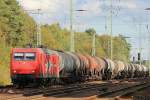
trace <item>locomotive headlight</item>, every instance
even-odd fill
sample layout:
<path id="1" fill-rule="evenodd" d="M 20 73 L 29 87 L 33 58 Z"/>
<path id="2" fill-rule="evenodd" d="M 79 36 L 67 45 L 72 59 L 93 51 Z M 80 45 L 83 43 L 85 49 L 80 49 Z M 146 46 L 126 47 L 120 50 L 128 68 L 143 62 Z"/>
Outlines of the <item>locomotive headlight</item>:
<path id="1" fill-rule="evenodd" d="M 36 72 L 34 71 L 33 69 L 32 73 Z"/>
<path id="2" fill-rule="evenodd" d="M 12 71 L 15 73 L 16 73 L 16 70 Z"/>

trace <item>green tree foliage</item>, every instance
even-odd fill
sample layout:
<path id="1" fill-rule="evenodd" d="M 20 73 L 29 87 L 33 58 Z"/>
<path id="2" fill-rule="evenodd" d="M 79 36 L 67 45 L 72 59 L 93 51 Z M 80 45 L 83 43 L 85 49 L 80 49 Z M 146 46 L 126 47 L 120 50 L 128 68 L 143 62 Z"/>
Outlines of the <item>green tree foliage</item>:
<path id="1" fill-rule="evenodd" d="M 70 38 L 69 33 L 70 32 L 64 29 L 61 29 L 60 25 L 57 23 L 56 24 L 48 25 L 43 25 L 42 28 L 42 44 L 47 46 L 48 48 L 60 50 L 69 50 L 69 36 Z"/>
<path id="2" fill-rule="evenodd" d="M 120 35 L 118 37 L 114 37 L 113 42 L 114 40 L 113 44 L 114 44 L 113 50 L 114 48 L 114 59 L 116 59 L 120 58 L 120 60 L 125 61 L 129 61 L 130 54 L 129 56 L 130 52 L 130 44 L 128 43 L 127 42 L 125 38 L 126 37 L 124 37 Z"/>
<path id="3" fill-rule="evenodd" d="M 6 45 L 9 46 L 20 46 L 24 45 L 29 42 L 34 43 L 35 38 L 34 40 L 35 28 L 36 28 L 35 25 L 36 25 L 33 19 L 26 14 L 20 6 L 18 6 L 18 2 L 17 4 L 16 0 L 0 0 L 0 34 L 2 39 L 3 37 L 3 41 L 4 39 Z"/>
<path id="4" fill-rule="evenodd" d="M 95 29 L 91 28 L 87 29 L 86 31 L 84 31 L 90 35 L 92 35 L 96 33 Z"/>
<path id="5" fill-rule="evenodd" d="M 126 39 L 122 36 L 118 35 L 120 36 L 113 37 L 113 59 L 120 60 L 127 62 L 128 62 L 130 58 L 130 54 L 129 56 L 130 52 L 130 45 L 131 44 L 127 43 Z M 99 36 L 99 38 L 98 38 L 100 42 L 103 49 L 104 49 L 105 55 L 104 56 L 108 58 L 110 58 L 110 41 L 111 37 L 108 35 L 101 35 L 103 36 Z"/>

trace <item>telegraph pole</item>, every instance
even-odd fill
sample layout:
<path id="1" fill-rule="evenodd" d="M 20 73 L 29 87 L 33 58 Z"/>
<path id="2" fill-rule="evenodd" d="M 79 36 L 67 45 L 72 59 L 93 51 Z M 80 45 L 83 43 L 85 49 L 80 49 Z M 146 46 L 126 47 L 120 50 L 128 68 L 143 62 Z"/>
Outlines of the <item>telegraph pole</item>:
<path id="1" fill-rule="evenodd" d="M 110 56 L 112 60 L 113 58 L 113 40 L 112 27 L 112 8 L 113 10 L 112 5 L 112 0 L 110 0 L 110 14 L 109 18 L 110 22 L 110 27 L 109 28 L 111 29 L 109 29 L 111 37 L 110 42 L 110 47 L 111 45 L 110 50 Z"/>
<path id="2" fill-rule="evenodd" d="M 71 52 L 75 52 L 74 47 L 74 38 L 73 25 L 73 0 L 70 0 L 70 33 L 71 31 L 70 38 L 70 50 Z"/>
<path id="3" fill-rule="evenodd" d="M 148 61 L 149 62 L 149 66 L 150 66 L 150 50 L 148 54 L 149 54 L 149 61 Z M 147 30 L 148 30 L 149 36 L 150 36 L 149 26 L 147 26 Z M 145 8 L 145 10 L 150 10 L 150 8 Z M 149 40 L 149 43 L 150 43 L 150 40 Z M 150 49 L 150 46 L 149 46 L 149 49 Z M 150 71 L 149 71 L 150 74 Z M 149 38 L 150 39 L 150 37 Z M 149 44 L 150 45 L 150 44 Z"/>
<path id="4" fill-rule="evenodd" d="M 37 23 L 37 46 L 41 46 L 41 28 L 40 17 L 40 13 L 41 9 L 38 9 L 38 13 L 37 11 L 39 23 Z"/>
<path id="5" fill-rule="evenodd" d="M 96 52 L 95 48 L 96 46 L 95 45 L 96 39 L 96 35 L 97 34 L 93 33 L 93 37 L 92 44 L 92 56 L 95 56 Z"/>
<path id="6" fill-rule="evenodd" d="M 149 44 L 148 51 L 149 49 L 148 56 L 148 65 L 150 66 L 150 36 L 149 25 L 147 25 L 148 36 L 149 38 L 148 40 Z"/>
<path id="7" fill-rule="evenodd" d="M 40 19 L 41 9 L 39 8 L 40 9 L 28 10 L 24 10 L 32 14 L 34 14 L 38 15 L 38 21 L 40 22 L 37 22 L 37 34 L 36 36 L 37 40 L 36 38 L 37 44 L 36 42 L 37 48 L 39 45 L 40 47 L 42 43 L 40 42 L 42 41 L 41 36 L 41 24 Z M 21 7 L 21 4 L 22 0 L 20 0 L 19 4 Z"/>
<path id="8" fill-rule="evenodd" d="M 141 54 L 142 56 L 141 52 L 142 53 L 141 40 L 141 22 L 139 25 L 139 52 L 138 57 L 139 55 L 139 62 L 141 66 Z"/>
<path id="9" fill-rule="evenodd" d="M 37 28 L 36 38 L 37 44 L 36 42 L 37 47 L 41 45 L 42 44 L 41 41 L 41 24 L 40 19 L 41 9 L 37 9 L 33 10 L 24 10 L 27 11 L 29 13 L 33 14 L 38 15 L 38 21 L 40 22 L 37 22 L 37 26 L 36 24 Z"/>

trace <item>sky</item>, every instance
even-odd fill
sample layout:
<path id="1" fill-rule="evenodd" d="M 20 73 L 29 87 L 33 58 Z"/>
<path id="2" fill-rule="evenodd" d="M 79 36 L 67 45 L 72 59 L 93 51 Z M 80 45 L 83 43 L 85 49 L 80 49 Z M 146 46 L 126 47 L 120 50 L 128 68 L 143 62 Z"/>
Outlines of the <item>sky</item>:
<path id="1" fill-rule="evenodd" d="M 131 53 L 131 57 L 136 56 L 139 51 L 139 48 L 141 48 L 142 54 L 142 59 L 149 59 L 150 57 L 150 10 L 145 10 L 145 8 L 149 8 L 150 0 L 112 0 L 112 10 L 113 14 L 112 21 L 112 27 L 113 35 L 115 36 L 120 34 L 129 37 L 131 37 L 126 40 L 131 44 L 132 48 Z M 110 19 L 110 0 L 73 0 L 73 27 L 74 31 L 84 31 L 89 28 L 94 28 L 99 35 L 105 34 L 109 34 L 109 30 L 110 24 L 109 25 Z M 69 14 L 70 8 L 70 0 L 17 0 L 22 7 L 39 23 L 46 24 L 51 24 L 59 22 L 62 28 L 68 28 L 69 30 L 70 20 Z M 38 16 L 37 14 L 33 14 L 33 12 L 36 13 L 37 9 L 41 9 L 41 14 Z M 87 10 L 82 12 L 76 11 L 80 9 L 81 10 Z"/>

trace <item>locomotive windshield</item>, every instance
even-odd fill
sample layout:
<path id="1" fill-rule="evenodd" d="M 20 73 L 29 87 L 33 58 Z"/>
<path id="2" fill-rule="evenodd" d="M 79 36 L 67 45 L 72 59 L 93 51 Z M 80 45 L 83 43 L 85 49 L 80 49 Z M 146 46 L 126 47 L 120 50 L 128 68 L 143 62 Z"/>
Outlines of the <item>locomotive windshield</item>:
<path id="1" fill-rule="evenodd" d="M 29 52 L 27 53 L 14 53 L 14 59 L 17 60 L 35 60 L 36 56 L 35 57 L 35 53 L 31 53 Z"/>
<path id="2" fill-rule="evenodd" d="M 17 60 L 23 60 L 24 58 L 24 54 L 22 53 L 14 53 L 14 59 Z"/>
<path id="3" fill-rule="evenodd" d="M 25 60 L 35 60 L 35 53 L 25 53 Z"/>

